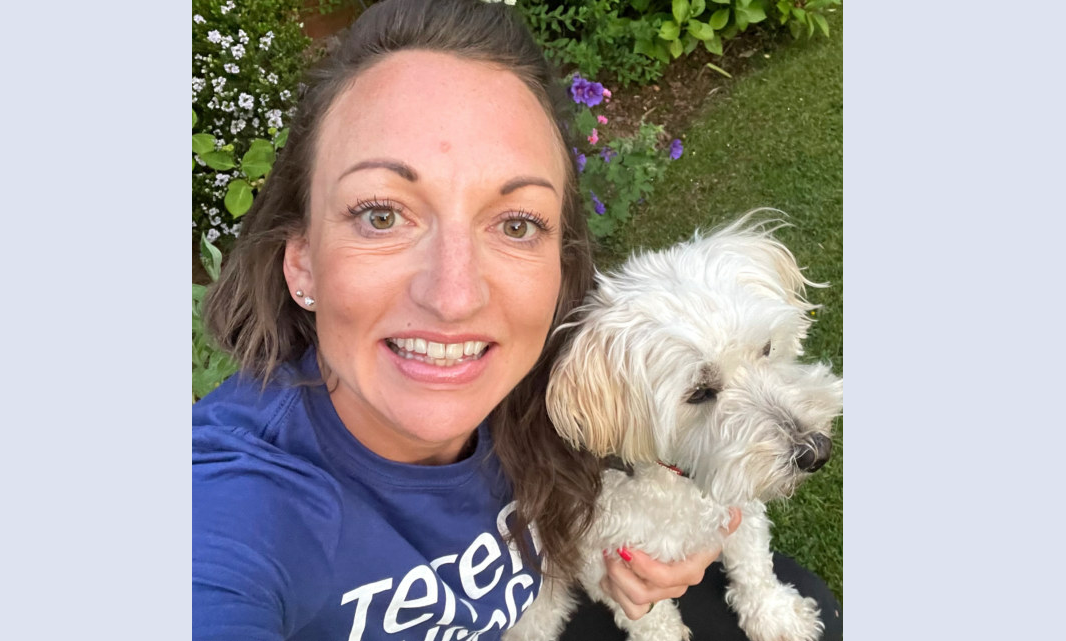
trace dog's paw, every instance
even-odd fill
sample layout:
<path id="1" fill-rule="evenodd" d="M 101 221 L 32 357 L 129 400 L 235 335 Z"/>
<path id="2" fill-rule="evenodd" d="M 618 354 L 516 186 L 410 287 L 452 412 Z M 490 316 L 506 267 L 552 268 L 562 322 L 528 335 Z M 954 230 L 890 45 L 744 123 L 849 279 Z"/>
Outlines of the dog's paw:
<path id="1" fill-rule="evenodd" d="M 821 638 L 824 627 L 819 615 L 820 611 L 814 599 L 802 597 L 792 586 L 779 585 L 779 589 L 754 599 L 736 598 L 732 600 L 739 616 L 740 626 L 752 641 L 816 641 Z"/>

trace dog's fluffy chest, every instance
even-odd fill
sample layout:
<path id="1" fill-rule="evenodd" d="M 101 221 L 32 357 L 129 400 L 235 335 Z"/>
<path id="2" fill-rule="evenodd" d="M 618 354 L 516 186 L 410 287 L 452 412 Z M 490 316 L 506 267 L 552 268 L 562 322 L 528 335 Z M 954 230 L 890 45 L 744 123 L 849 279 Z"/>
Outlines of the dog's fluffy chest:
<path id="1" fill-rule="evenodd" d="M 606 470 L 603 479 L 603 490 L 598 500 L 595 530 L 589 541 L 601 549 L 612 550 L 622 546 L 639 549 L 662 561 L 680 560 L 692 552 L 721 546 L 722 530 L 727 527 L 730 517 L 728 506 L 719 505 L 703 494 L 693 481 L 657 464 L 641 464 L 634 467 L 633 477 L 617 470 Z"/>

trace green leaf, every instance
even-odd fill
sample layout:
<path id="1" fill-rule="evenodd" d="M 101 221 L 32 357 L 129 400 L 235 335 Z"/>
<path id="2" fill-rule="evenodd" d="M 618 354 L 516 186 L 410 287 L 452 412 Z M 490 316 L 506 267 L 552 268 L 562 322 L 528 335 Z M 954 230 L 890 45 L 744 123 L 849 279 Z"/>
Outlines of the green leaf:
<path id="1" fill-rule="evenodd" d="M 195 127 L 198 121 L 198 119 L 195 111 L 193 108 L 192 113 L 192 127 Z"/>
<path id="2" fill-rule="evenodd" d="M 786 19 L 790 12 L 793 5 L 787 0 L 779 0 L 776 5 L 778 12 Z"/>
<path id="3" fill-rule="evenodd" d="M 194 307 L 198 304 L 202 302 L 204 294 L 206 293 L 206 287 L 195 283 L 192 283 L 192 300 Z M 203 256 L 201 253 L 201 261 L 203 261 Z M 202 238 L 202 243 L 207 239 Z"/>
<path id="4" fill-rule="evenodd" d="M 690 34 L 685 34 L 682 39 L 684 54 L 687 55 L 693 52 L 701 41 Z"/>
<path id="5" fill-rule="evenodd" d="M 808 38 L 812 36 L 814 32 L 815 26 L 814 22 L 812 18 L 812 14 L 808 13 L 806 21 L 808 28 Z"/>
<path id="6" fill-rule="evenodd" d="M 706 8 L 706 4 L 705 0 L 692 0 L 690 7 L 690 18 L 697 17 L 703 13 Z"/>
<path id="7" fill-rule="evenodd" d="M 661 25 L 659 32 L 659 37 L 664 40 L 671 41 L 676 41 L 680 34 L 680 27 L 676 22 L 668 20 Z"/>
<path id="8" fill-rule="evenodd" d="M 240 217 L 250 209 L 253 201 L 252 187 L 248 182 L 242 179 L 230 180 L 224 202 L 226 208 L 234 218 Z"/>
<path id="9" fill-rule="evenodd" d="M 217 281 L 219 275 L 222 259 L 221 251 L 206 239 L 206 234 L 202 234 L 200 246 L 200 258 L 201 262 L 212 281 Z M 194 297 L 196 292 L 194 287 Z"/>
<path id="10" fill-rule="evenodd" d="M 748 23 L 747 15 L 740 6 L 735 7 L 734 22 L 734 27 L 742 31 L 746 30 Z"/>
<path id="11" fill-rule="evenodd" d="M 687 29 L 690 34 L 697 39 L 702 41 L 706 41 L 714 36 L 715 31 L 709 24 L 701 22 L 697 20 L 690 20 L 687 26 Z"/>
<path id="12" fill-rule="evenodd" d="M 649 5 L 651 0 L 631 0 L 630 5 L 640 13 L 644 13 L 647 9 Z"/>
<path id="13" fill-rule="evenodd" d="M 819 14 L 813 14 L 814 20 L 819 28 L 822 32 L 824 36 L 829 37 L 829 26 L 825 17 Z"/>
<path id="14" fill-rule="evenodd" d="M 651 40 L 641 39 L 637 39 L 634 44 L 634 48 L 633 49 L 634 53 L 642 54 L 651 58 L 656 57 L 655 45 Z"/>
<path id="15" fill-rule="evenodd" d="M 796 8 L 792 9 L 792 13 L 795 18 L 800 21 L 806 21 L 806 12 L 803 8 Z"/>
<path id="16" fill-rule="evenodd" d="M 582 136 L 588 136 L 597 125 L 597 121 L 591 110 L 585 109 L 580 109 L 580 110 L 575 118 L 575 123 Z"/>
<path id="17" fill-rule="evenodd" d="M 724 28 L 728 22 L 730 15 L 730 8 L 724 8 L 718 10 L 713 13 L 709 21 L 709 26 L 714 30 L 720 30 Z"/>
<path id="18" fill-rule="evenodd" d="M 732 78 L 731 74 L 730 74 L 720 67 L 708 62 L 706 65 L 709 68 L 723 75 L 728 78 Z"/>
<path id="19" fill-rule="evenodd" d="M 789 30 L 794 39 L 798 39 L 801 35 L 802 25 L 799 21 L 793 20 L 788 23 Z"/>
<path id="20" fill-rule="evenodd" d="M 672 0 L 672 14 L 678 25 L 683 23 L 690 17 L 690 6 L 688 0 Z"/>
<path id="21" fill-rule="evenodd" d="M 720 37 L 717 33 L 711 40 L 704 41 L 704 45 L 707 50 L 712 53 L 719 56 L 723 55 L 723 45 Z"/>
<path id="22" fill-rule="evenodd" d="M 249 179 L 253 180 L 262 176 L 268 173 L 272 167 L 276 157 L 273 146 L 270 141 L 262 139 L 254 139 L 250 144 L 249 149 L 242 158 L 241 165 L 241 169 Z"/>
<path id="23" fill-rule="evenodd" d="M 217 150 L 198 155 L 209 167 L 217 171 L 225 171 L 234 168 L 236 165 L 231 151 Z"/>
<path id="24" fill-rule="evenodd" d="M 677 58 L 681 56 L 684 50 L 684 48 L 680 40 L 672 40 L 669 45 L 669 51 L 673 58 Z"/>
<path id="25" fill-rule="evenodd" d="M 204 133 L 192 134 L 192 152 L 198 155 L 202 156 L 207 153 L 214 150 L 215 146 L 215 138 L 210 134 Z"/>
<path id="26" fill-rule="evenodd" d="M 738 0 L 738 3 L 740 7 L 742 7 L 746 8 L 751 4 L 751 0 Z"/>
<path id="27" fill-rule="evenodd" d="M 276 150 L 279 150 L 285 146 L 289 133 L 289 128 L 287 127 L 281 130 L 274 138 L 274 146 Z"/>
<path id="28" fill-rule="evenodd" d="M 710 0 L 714 3 L 727 5 L 731 4 L 731 0 Z"/>
<path id="29" fill-rule="evenodd" d="M 760 22 L 766 19 L 766 15 L 762 8 L 758 6 L 748 7 L 742 7 L 738 6 L 736 10 L 739 24 L 742 15 L 745 23 L 746 24 L 752 24 Z"/>

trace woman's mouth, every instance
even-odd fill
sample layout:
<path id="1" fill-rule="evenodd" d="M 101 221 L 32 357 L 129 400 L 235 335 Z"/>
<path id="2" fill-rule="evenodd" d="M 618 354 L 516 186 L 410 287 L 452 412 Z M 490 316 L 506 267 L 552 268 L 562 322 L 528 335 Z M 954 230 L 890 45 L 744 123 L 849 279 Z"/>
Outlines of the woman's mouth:
<path id="1" fill-rule="evenodd" d="M 480 359 L 487 350 L 489 343 L 481 341 L 468 341 L 456 343 L 441 343 L 430 341 L 420 338 L 387 338 L 386 342 L 388 346 L 395 354 L 409 360 L 413 360 L 440 367 L 448 367 L 466 362 Z"/>

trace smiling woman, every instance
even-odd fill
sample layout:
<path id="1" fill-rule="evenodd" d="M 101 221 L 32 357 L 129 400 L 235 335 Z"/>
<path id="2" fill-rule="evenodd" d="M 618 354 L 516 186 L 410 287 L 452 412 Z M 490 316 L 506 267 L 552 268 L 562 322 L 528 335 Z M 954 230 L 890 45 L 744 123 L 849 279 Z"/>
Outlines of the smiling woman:
<path id="1" fill-rule="evenodd" d="M 555 324 L 580 302 L 592 278 L 589 245 L 562 123 L 568 120 L 566 95 L 512 8 L 470 0 L 388 0 L 365 12 L 336 53 L 311 75 L 285 149 L 246 219 L 240 238 L 204 305 L 207 326 L 241 363 L 242 372 L 194 406 L 193 527 L 194 637 L 199 638 L 431 638 L 444 628 L 499 636 L 533 600 L 542 558 L 563 574 L 573 572 L 577 537 L 587 526 L 599 484 L 600 462 L 560 441 L 547 417 L 543 401 L 548 369 L 566 333 L 550 334 Z"/>
<path id="2" fill-rule="evenodd" d="M 525 84 L 508 70 L 448 54 L 416 50 L 395 53 L 360 74 L 337 98 L 320 127 L 317 158 L 311 174 L 308 230 L 287 242 L 284 269 L 290 291 L 303 290 L 314 296 L 319 356 L 334 407 L 349 431 L 374 453 L 397 462 L 453 463 L 477 425 L 532 368 L 541 352 L 551 323 L 561 284 L 560 233 L 567 158 L 551 120 Z"/>
<path id="3" fill-rule="evenodd" d="M 310 75 L 284 149 L 244 221 L 241 236 L 204 304 L 205 325 L 241 364 L 241 371 L 193 407 L 193 626 L 195 639 L 497 639 L 534 602 L 545 570 L 570 578 L 577 573 L 579 536 L 589 528 L 603 462 L 564 443 L 550 422 L 544 401 L 549 372 L 569 331 L 560 322 L 580 304 L 592 280 L 590 248 L 567 136 L 568 99 L 516 12 L 504 4 L 467 0 L 384 0 L 363 13 L 335 54 Z M 656 600 L 678 596 L 699 580 L 719 550 L 709 550 L 667 565 L 635 550 L 606 560 L 605 590 L 635 619 L 645 615 Z"/>

